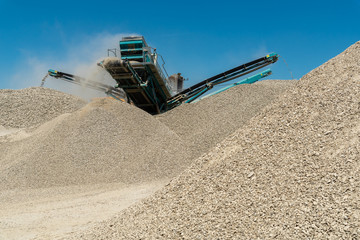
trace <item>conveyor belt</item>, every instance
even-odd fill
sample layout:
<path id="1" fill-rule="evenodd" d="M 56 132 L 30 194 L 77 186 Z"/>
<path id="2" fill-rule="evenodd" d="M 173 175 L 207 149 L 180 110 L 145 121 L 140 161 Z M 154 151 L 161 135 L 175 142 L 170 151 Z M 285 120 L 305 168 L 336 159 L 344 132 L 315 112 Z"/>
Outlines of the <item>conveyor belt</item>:
<path id="1" fill-rule="evenodd" d="M 244 64 L 204 80 L 190 87 L 185 89 L 179 93 L 175 95 L 168 100 L 168 104 L 170 108 L 176 107 L 177 106 L 191 98 L 193 100 L 199 97 L 209 90 L 214 86 L 234 79 L 245 75 L 255 71 L 268 65 L 274 63 L 278 60 L 278 54 L 273 53 L 260 58 Z"/>
<path id="2" fill-rule="evenodd" d="M 113 97 L 117 99 L 121 98 L 121 99 L 125 98 L 125 94 L 121 90 L 108 85 L 97 82 L 92 81 L 70 74 L 50 69 L 48 72 L 48 75 L 54 77 L 54 78 L 58 78 L 63 80 L 69 82 L 82 86 L 86 87 L 106 93 L 108 95 Z"/>

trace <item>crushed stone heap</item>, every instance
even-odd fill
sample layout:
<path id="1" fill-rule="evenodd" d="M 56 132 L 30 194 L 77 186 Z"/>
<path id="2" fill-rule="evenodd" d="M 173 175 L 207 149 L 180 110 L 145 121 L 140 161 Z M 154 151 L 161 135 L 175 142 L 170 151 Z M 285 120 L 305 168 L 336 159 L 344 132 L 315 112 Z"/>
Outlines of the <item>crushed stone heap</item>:
<path id="1" fill-rule="evenodd" d="M 288 88 L 292 86 L 299 81 L 283 80 L 265 80 L 251 84 L 247 84 L 239 85 L 228 90 L 195 103 L 188 104 L 184 104 L 174 109 L 163 114 L 157 115 L 156 118 L 162 122 L 179 135 L 184 141 L 192 152 L 192 157 L 199 157 L 201 154 L 206 153 L 213 147 L 239 128 L 243 127 L 251 118 L 257 114 L 267 105 L 273 101 Z"/>
<path id="2" fill-rule="evenodd" d="M 6 101 L 10 107 L 22 103 L 22 108 L 10 109 L 2 122 L 14 115 L 14 126 L 32 126 L 31 131 L 27 129 L 0 138 L 1 165 L 0 170 L 0 189 L 35 188 L 116 182 L 134 183 L 173 178 L 198 157 L 223 140 L 225 136 L 242 126 L 254 115 L 296 81 L 265 81 L 259 84 L 238 86 L 230 90 L 194 104 L 187 104 L 167 113 L 155 117 L 133 106 L 110 99 L 97 99 L 79 110 L 84 103 L 75 97 L 46 88 L 32 88 L 21 90 L 4 90 Z M 25 101 L 26 97 L 34 101 Z M 66 100 L 59 100 L 62 96 Z M 207 124 L 213 125 L 210 129 Z"/>
<path id="3" fill-rule="evenodd" d="M 230 136 L 214 149 L 196 161 L 192 166 L 155 195 L 123 211 L 116 217 L 72 238 L 75 239 L 267 239 L 271 238 L 290 239 L 358 239 L 360 235 L 360 111 L 359 107 L 360 95 L 360 42 L 357 42 L 342 53 L 304 76 L 296 86 L 262 111 L 262 113 L 251 119 L 250 124 Z"/>
<path id="4" fill-rule="evenodd" d="M 34 126 L 37 126 L 58 116 L 64 113 L 70 113 L 84 106 L 86 102 L 77 97 L 47 88 L 36 87 L 26 88 L 27 89 L 16 90 L 0 89 L 0 104 L 1 108 L 0 115 L 0 126 L 11 128 L 22 128 Z"/>
<path id="5" fill-rule="evenodd" d="M 28 136 L 0 144 L 1 157 L 0 162 L 0 189 L 31 188 L 42 188 L 46 187 L 118 182 L 131 184 L 174 177 L 189 164 L 190 158 L 187 157 L 187 149 L 183 146 L 182 141 L 175 133 L 147 113 L 131 105 L 111 99 L 103 98 L 90 103 L 84 107 L 70 114 L 64 114 L 42 125 Z"/>

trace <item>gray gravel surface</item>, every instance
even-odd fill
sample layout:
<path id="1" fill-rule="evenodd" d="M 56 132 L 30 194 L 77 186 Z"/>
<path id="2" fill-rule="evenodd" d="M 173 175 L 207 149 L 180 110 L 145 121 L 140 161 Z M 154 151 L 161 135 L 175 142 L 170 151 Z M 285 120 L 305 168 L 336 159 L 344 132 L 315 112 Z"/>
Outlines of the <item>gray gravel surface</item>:
<path id="1" fill-rule="evenodd" d="M 80 235 L 73 236 L 72 239 L 272 239 L 360 239 L 360 233 L 360 104 L 360 41 L 342 53 L 304 76 L 293 88 L 251 120 L 250 124 L 230 136 L 206 155 L 198 159 L 192 166 L 155 195 L 125 210 L 114 218 Z"/>
<path id="2" fill-rule="evenodd" d="M 20 128 L 36 126 L 52 119 L 64 113 L 70 113 L 84 106 L 86 102 L 77 97 L 47 88 L 32 87 L 27 89 L 16 90 L 0 89 L 0 104 L 1 108 L 0 115 L 0 126 L 15 128 Z"/>
<path id="3" fill-rule="evenodd" d="M 262 88 L 249 86 L 239 87 L 213 97 L 215 101 L 207 99 L 200 103 L 182 106 L 168 114 L 154 117 L 130 105 L 106 99 L 99 99 L 79 109 L 84 104 L 81 100 L 77 107 L 78 98 L 49 89 L 37 88 L 18 90 L 3 90 L 3 99 L 9 108 L 1 114 L 3 122 L 12 123 L 11 127 L 23 127 L 19 129 L 0 126 L 0 200 L 3 206 L 0 224 L 0 235 L 5 234 L 6 238 L 12 235 L 15 240 L 16 236 L 36 234 L 35 239 L 57 239 L 54 229 L 64 232 L 70 232 L 82 227 L 92 214 L 99 217 L 90 221 L 97 221 L 124 208 L 123 204 L 131 204 L 127 201 L 135 201 L 150 194 L 159 183 L 163 186 L 173 177 L 177 175 L 194 160 L 194 157 L 203 153 L 214 144 L 219 142 L 229 133 L 242 126 L 246 120 L 274 98 L 276 94 L 286 89 L 286 85 L 291 85 L 290 81 L 267 81 L 262 83 Z M 86 205 L 79 202 L 70 192 L 85 192 L 100 184 L 105 187 L 102 191 L 107 197 L 100 202 L 89 195 Z M 109 192 L 109 188 L 121 190 L 129 185 L 134 186 L 142 185 L 140 192 L 128 192 L 126 197 Z M 88 212 L 106 208 L 104 212 L 97 214 Z M 81 213 L 81 217 L 74 222 L 74 216 Z M 114 199 L 123 199 L 116 205 Z M 185 122 L 177 121 L 186 118 Z M 67 206 L 72 203 L 76 205 Z"/>
<path id="4" fill-rule="evenodd" d="M 121 182 L 126 183 L 137 183 L 173 177 L 181 172 L 188 165 L 190 160 L 180 138 L 171 130 L 147 113 L 129 104 L 110 99 L 99 99 L 71 114 L 64 114 L 42 125 L 34 131 L 27 134 L 23 134 L 16 138 L 0 144 L 0 189 L 29 188 L 37 188 L 83 184 Z"/>
<path id="5" fill-rule="evenodd" d="M 180 136 L 188 146 L 192 153 L 192 157 L 198 157 L 202 154 L 207 152 L 218 143 L 225 139 L 224 138 L 243 126 L 254 116 L 260 112 L 264 107 L 272 102 L 281 93 L 299 81 L 288 80 L 266 80 L 251 84 L 239 85 L 221 93 L 204 99 L 198 102 L 189 104 L 184 104 L 179 107 L 160 115 L 157 115 L 156 118 L 165 124 Z"/>
<path id="6" fill-rule="evenodd" d="M 20 90 L 4 90 L 3 98 L 9 107 L 1 116 L 4 123 L 10 119 L 11 126 L 36 126 L 45 123 L 39 127 L 0 138 L 1 165 L 0 188 L 4 189 L 23 188 L 33 188 L 70 185 L 115 182 L 134 183 L 173 177 L 191 163 L 194 158 L 206 152 L 211 147 L 220 142 L 228 135 L 240 127 L 281 92 L 296 81 L 277 81 L 271 80 L 252 85 L 237 86 L 230 90 L 194 104 L 187 104 L 155 118 L 133 106 L 104 99 L 96 101 L 77 111 L 84 102 L 73 96 L 45 88 L 32 88 Z M 74 111 L 71 115 L 62 113 Z M 44 122 L 57 116 L 54 120 Z"/>

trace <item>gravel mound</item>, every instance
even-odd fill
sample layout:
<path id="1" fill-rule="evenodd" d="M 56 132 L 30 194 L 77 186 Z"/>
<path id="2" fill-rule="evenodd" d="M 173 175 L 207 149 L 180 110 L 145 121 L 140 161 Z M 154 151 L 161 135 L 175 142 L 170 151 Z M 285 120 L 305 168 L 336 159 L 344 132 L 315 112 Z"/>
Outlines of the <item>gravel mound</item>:
<path id="1" fill-rule="evenodd" d="M 37 188 L 78 184 L 118 182 L 131 183 L 149 181 L 173 177 L 179 173 L 197 157 L 222 140 L 228 135 L 240 127 L 281 92 L 296 81 L 264 81 L 258 84 L 238 86 L 230 90 L 194 104 L 187 104 L 155 118 L 133 106 L 115 102 L 110 99 L 99 99 L 78 110 L 85 103 L 76 97 L 46 88 L 31 88 L 20 90 L 2 90 L 2 101 L 7 105 L 0 121 L 8 127 L 33 127 L 31 131 L 26 129 L 22 131 L 4 128 L 5 136 L 0 137 L 1 166 L 0 189 L 27 188 Z M 14 133 L 9 135 L 10 130 Z"/>
<path id="2" fill-rule="evenodd" d="M 360 41 L 342 53 L 303 77 L 296 86 L 252 119 L 250 125 L 230 136 L 209 153 L 196 161 L 192 166 L 151 198 L 122 212 L 115 218 L 86 233 L 75 237 L 74 239 L 265 239 L 273 238 L 288 239 L 360 239 L 360 111 L 359 107 L 360 93 Z"/>
<path id="3" fill-rule="evenodd" d="M 160 122 L 147 113 L 131 105 L 114 100 L 103 98 L 90 103 L 72 114 L 64 114 L 42 125 L 34 132 L 25 138 L 15 141 L 8 141 L 0 145 L 1 156 L 0 161 L 0 189 L 29 188 L 38 188 L 84 184 L 117 182 L 128 183 L 137 183 L 174 177 L 189 164 L 190 159 L 187 155 L 187 151 L 179 137 Z"/>
<path id="4" fill-rule="evenodd" d="M 228 90 L 195 103 L 181 105 L 181 106 L 163 114 L 156 116 L 157 118 L 180 136 L 192 151 L 193 157 L 199 157 L 201 154 L 206 153 L 213 147 L 235 131 L 245 125 L 250 119 L 261 111 L 265 106 L 269 104 L 288 88 L 294 85 L 298 81 L 282 80 L 266 80 L 251 84 L 247 84 L 239 85 Z"/>
<path id="5" fill-rule="evenodd" d="M 47 88 L 35 87 L 25 89 L 15 90 L 0 89 L 0 104 L 1 108 L 0 115 L 0 126 L 15 128 L 22 128 L 26 127 L 37 126 L 58 116 L 64 113 L 70 113 L 82 107 L 86 104 L 84 101 L 77 97 Z"/>

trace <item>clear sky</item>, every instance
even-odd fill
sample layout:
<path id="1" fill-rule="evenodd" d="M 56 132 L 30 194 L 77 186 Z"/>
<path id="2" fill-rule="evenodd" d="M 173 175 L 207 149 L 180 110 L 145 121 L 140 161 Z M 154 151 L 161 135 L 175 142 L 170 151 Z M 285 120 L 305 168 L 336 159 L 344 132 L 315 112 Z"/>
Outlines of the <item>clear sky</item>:
<path id="1" fill-rule="evenodd" d="M 193 84 L 206 78 L 274 51 L 284 57 L 296 79 L 338 54 L 346 48 L 360 39 L 360 0 L 326 1 L 319 0 L 287 1 L 239 1 L 191 1 L 187 0 L 177 1 L 120 1 L 74 1 L 35 1 L 0 0 L 0 88 L 20 88 L 39 85 L 42 77 L 51 68 L 71 73 L 84 73 L 89 65 L 93 64 L 100 58 L 107 55 L 107 48 L 116 47 L 122 35 L 139 34 L 145 36 L 148 44 L 156 48 L 164 57 L 169 74 L 180 72 L 189 79 L 187 85 Z M 291 79 L 290 74 L 282 59 L 272 66 L 273 74 L 270 79 Z"/>

